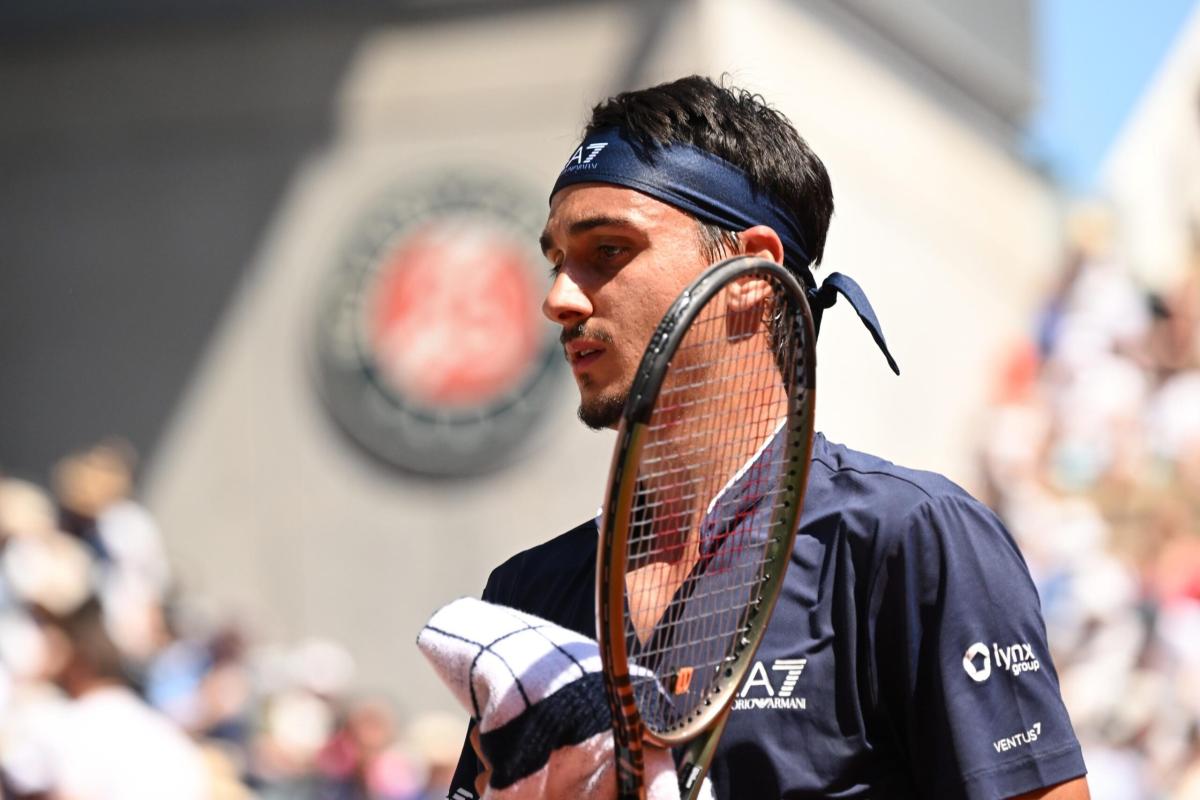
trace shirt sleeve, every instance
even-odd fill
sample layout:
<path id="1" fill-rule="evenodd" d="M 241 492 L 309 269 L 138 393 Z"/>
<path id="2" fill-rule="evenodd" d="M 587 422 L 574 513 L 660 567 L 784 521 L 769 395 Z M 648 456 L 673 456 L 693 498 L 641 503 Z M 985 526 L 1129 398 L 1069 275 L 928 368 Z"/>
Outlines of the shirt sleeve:
<path id="1" fill-rule="evenodd" d="M 447 800 L 476 800 L 479 796 L 475 790 L 475 781 L 479 773 L 483 771 L 483 766 L 470 742 L 470 736 L 476 721 L 470 718 L 464 741 L 463 749 L 452 779 Z M 510 591 L 507 591 L 508 582 L 504 580 L 503 566 L 490 574 L 481 596 L 483 600 L 504 605 L 510 604 Z"/>
<path id="2" fill-rule="evenodd" d="M 454 773 L 447 796 L 448 800 L 476 800 L 478 796 L 475 791 L 475 779 L 482 770 L 482 766 L 469 740 L 470 734 L 474 726 L 474 720 L 470 720 L 465 738 L 462 752 Z"/>
<path id="3" fill-rule="evenodd" d="M 872 586 L 872 607 L 875 611 L 873 668 L 878 704 L 908 759 L 920 795 L 943 798 L 1007 798 L 1083 775 L 1086 771 L 1079 746 L 1060 694 L 1057 675 L 1051 662 L 1039 599 L 1027 568 L 1011 536 L 988 509 L 965 494 L 930 498 L 912 511 L 883 556 Z"/>

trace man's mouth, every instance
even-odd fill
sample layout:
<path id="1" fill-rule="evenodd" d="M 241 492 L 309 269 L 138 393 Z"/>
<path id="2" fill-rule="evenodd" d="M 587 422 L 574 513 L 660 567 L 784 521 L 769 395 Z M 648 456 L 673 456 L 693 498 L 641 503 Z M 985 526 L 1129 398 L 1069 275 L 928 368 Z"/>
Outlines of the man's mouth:
<path id="1" fill-rule="evenodd" d="M 598 327 L 589 327 L 582 325 L 564 329 L 560 337 L 564 350 L 564 354 L 574 373 L 578 376 L 593 366 L 607 351 L 607 344 L 612 342 L 612 337 Z"/>
<path id="2" fill-rule="evenodd" d="M 568 343 L 565 348 L 566 357 L 573 370 L 577 373 L 584 371 L 596 362 L 605 352 L 605 348 L 597 342 L 589 341 L 575 340 Z"/>

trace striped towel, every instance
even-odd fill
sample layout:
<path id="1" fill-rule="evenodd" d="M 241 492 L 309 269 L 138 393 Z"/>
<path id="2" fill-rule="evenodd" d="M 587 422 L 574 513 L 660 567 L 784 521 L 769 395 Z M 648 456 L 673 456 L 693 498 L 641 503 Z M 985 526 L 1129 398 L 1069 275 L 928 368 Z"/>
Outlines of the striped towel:
<path id="1" fill-rule="evenodd" d="M 484 800 L 523 800 L 527 798 L 570 798 L 574 800 L 608 800 L 616 796 L 611 717 L 604 688 L 597 642 L 532 615 L 467 597 L 453 602 L 436 612 L 418 636 L 418 646 L 453 693 L 478 723 L 481 750 L 492 769 Z M 646 747 L 646 779 L 648 800 L 678 800 L 679 793 L 673 760 L 669 751 Z"/>

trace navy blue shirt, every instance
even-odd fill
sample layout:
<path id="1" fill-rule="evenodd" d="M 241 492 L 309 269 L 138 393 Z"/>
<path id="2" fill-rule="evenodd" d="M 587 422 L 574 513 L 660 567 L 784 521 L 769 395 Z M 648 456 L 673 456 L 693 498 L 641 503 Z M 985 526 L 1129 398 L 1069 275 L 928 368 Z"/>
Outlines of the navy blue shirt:
<path id="1" fill-rule="evenodd" d="M 710 772 L 718 798 L 1005 798 L 1084 775 L 1082 755 L 1060 696 L 1035 588 L 1013 539 L 989 510 L 944 477 L 901 467 L 832 443 L 818 433 L 799 533 L 784 589 L 749 674 L 741 686 Z M 593 520 L 507 561 L 491 574 L 482 598 L 533 613 L 594 638 L 594 590 L 597 528 Z M 473 782 L 480 767 L 467 744 L 450 790 L 456 800 L 474 797 Z"/>

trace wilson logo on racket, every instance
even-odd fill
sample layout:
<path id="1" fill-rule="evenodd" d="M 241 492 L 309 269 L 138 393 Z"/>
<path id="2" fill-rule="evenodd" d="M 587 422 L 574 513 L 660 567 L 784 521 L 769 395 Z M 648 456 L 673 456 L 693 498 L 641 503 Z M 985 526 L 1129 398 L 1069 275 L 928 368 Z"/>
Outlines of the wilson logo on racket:
<path id="1" fill-rule="evenodd" d="M 687 693 L 691 687 L 694 670 L 692 667 L 682 667 L 675 673 L 673 681 L 672 694 L 679 695 Z"/>

